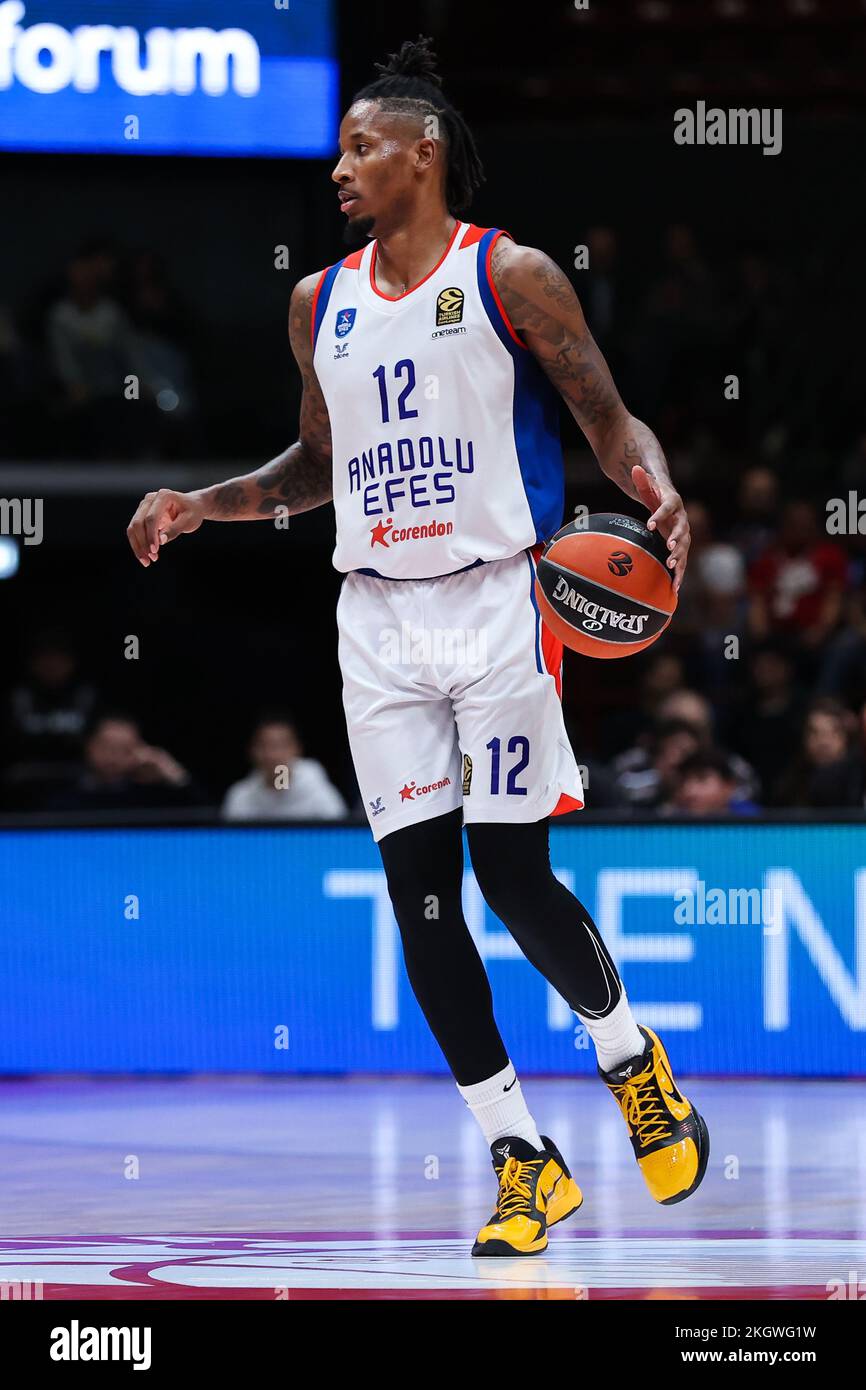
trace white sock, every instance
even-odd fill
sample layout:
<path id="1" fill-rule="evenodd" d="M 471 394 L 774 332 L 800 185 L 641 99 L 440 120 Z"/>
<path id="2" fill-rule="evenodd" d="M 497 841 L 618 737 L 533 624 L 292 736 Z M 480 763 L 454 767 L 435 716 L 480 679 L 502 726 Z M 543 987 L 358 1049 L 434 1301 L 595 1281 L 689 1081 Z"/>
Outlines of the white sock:
<path id="1" fill-rule="evenodd" d="M 605 1071 L 611 1071 L 621 1063 L 640 1054 L 645 1050 L 646 1042 L 632 1014 L 624 988 L 621 999 L 610 1013 L 603 1018 L 594 1018 L 578 1013 L 578 1017 L 587 1029 L 595 1045 L 599 1067 Z"/>
<path id="2" fill-rule="evenodd" d="M 527 1108 L 514 1067 L 509 1060 L 506 1067 L 492 1077 L 480 1082 L 457 1088 L 479 1125 L 488 1144 L 506 1136 L 519 1136 L 538 1150 L 542 1150 L 544 1146 L 534 1121 Z"/>

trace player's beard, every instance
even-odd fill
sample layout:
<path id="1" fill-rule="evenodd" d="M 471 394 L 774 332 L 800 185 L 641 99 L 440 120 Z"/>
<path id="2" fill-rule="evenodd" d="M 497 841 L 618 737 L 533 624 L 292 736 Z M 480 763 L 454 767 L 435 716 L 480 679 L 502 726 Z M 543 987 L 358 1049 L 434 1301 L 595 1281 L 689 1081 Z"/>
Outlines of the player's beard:
<path id="1" fill-rule="evenodd" d="M 370 215 L 365 215 L 351 220 L 347 219 L 343 231 L 342 238 L 345 244 L 351 248 L 356 249 L 366 245 L 374 226 L 374 218 Z"/>

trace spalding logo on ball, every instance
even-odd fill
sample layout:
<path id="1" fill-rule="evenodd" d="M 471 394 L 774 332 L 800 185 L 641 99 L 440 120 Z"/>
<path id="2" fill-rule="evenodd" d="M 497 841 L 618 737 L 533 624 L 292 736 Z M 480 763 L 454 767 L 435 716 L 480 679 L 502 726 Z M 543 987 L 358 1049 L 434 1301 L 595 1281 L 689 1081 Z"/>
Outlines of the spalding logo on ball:
<path id="1" fill-rule="evenodd" d="M 651 645 L 667 627 L 677 604 L 673 571 L 667 567 L 668 552 L 663 538 L 636 519 L 616 514 L 594 514 L 561 529 L 546 546 L 538 562 L 535 589 L 541 615 L 548 627 L 567 647 L 585 655 L 609 659 L 631 655 Z"/>

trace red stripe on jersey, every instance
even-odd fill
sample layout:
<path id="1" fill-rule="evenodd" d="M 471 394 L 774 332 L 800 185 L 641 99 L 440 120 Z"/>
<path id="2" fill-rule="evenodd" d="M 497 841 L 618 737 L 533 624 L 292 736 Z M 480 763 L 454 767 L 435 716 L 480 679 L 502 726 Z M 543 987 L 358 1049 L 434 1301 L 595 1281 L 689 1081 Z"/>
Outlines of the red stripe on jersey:
<path id="1" fill-rule="evenodd" d="M 527 344 L 520 338 L 507 313 L 503 304 L 491 272 L 491 260 L 494 247 L 501 236 L 505 236 L 511 239 L 510 234 L 501 229 L 492 239 L 487 251 L 485 267 L 488 282 L 496 304 L 507 330 L 516 343 L 528 351 Z"/>
<path id="2" fill-rule="evenodd" d="M 460 249 L 476 244 L 485 235 L 489 228 L 483 228 L 470 224 L 460 243 Z"/>
<path id="3" fill-rule="evenodd" d="M 315 324 L 317 304 L 322 285 L 330 267 L 329 265 L 321 273 L 315 289 L 311 305 L 310 332 L 311 345 L 314 352 L 316 347 L 315 334 Z"/>
<path id="4" fill-rule="evenodd" d="M 362 248 L 348 255 L 343 262 L 343 268 L 348 269 L 356 270 L 360 268 L 362 258 L 365 248 Z"/>
<path id="5" fill-rule="evenodd" d="M 541 639 L 542 657 L 546 670 L 554 677 L 557 695 L 561 702 L 562 696 L 562 678 L 563 644 L 545 624 L 541 617 Z"/>

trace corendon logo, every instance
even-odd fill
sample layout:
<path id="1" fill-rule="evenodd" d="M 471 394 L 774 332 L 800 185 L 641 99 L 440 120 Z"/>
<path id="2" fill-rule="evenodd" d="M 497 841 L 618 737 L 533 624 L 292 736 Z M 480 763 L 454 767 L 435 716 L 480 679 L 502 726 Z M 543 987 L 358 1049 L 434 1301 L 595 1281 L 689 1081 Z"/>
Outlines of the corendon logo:
<path id="1" fill-rule="evenodd" d="M 389 517 L 386 522 L 379 522 L 371 529 L 371 549 L 377 544 L 389 549 L 391 545 L 410 540 L 430 539 L 453 534 L 453 522 L 434 522 L 400 528 L 394 526 L 392 518 Z"/>
<path id="2" fill-rule="evenodd" d="M 135 97 L 159 94 L 189 95 L 199 87 L 199 63 L 201 91 L 217 97 L 231 89 L 240 96 L 255 96 L 260 90 L 260 52 L 254 37 L 240 27 L 216 31 L 205 27 L 170 29 L 155 26 L 144 34 L 144 58 L 140 31 L 128 25 L 116 26 L 106 24 L 78 25 L 71 31 L 55 23 L 35 23 L 25 29 L 18 25 L 26 13 L 22 0 L 5 0 L 0 5 L 0 90 L 10 87 L 14 80 L 31 91 L 46 94 L 70 87 L 79 92 L 94 92 L 101 86 L 101 55 L 110 55 L 112 78 L 118 87 Z"/>
<path id="3" fill-rule="evenodd" d="M 416 796 L 422 796 L 451 785 L 451 779 L 447 777 L 433 783 L 417 787 L 415 782 L 404 784 L 404 787 L 400 790 L 401 802 L 414 800 Z"/>

